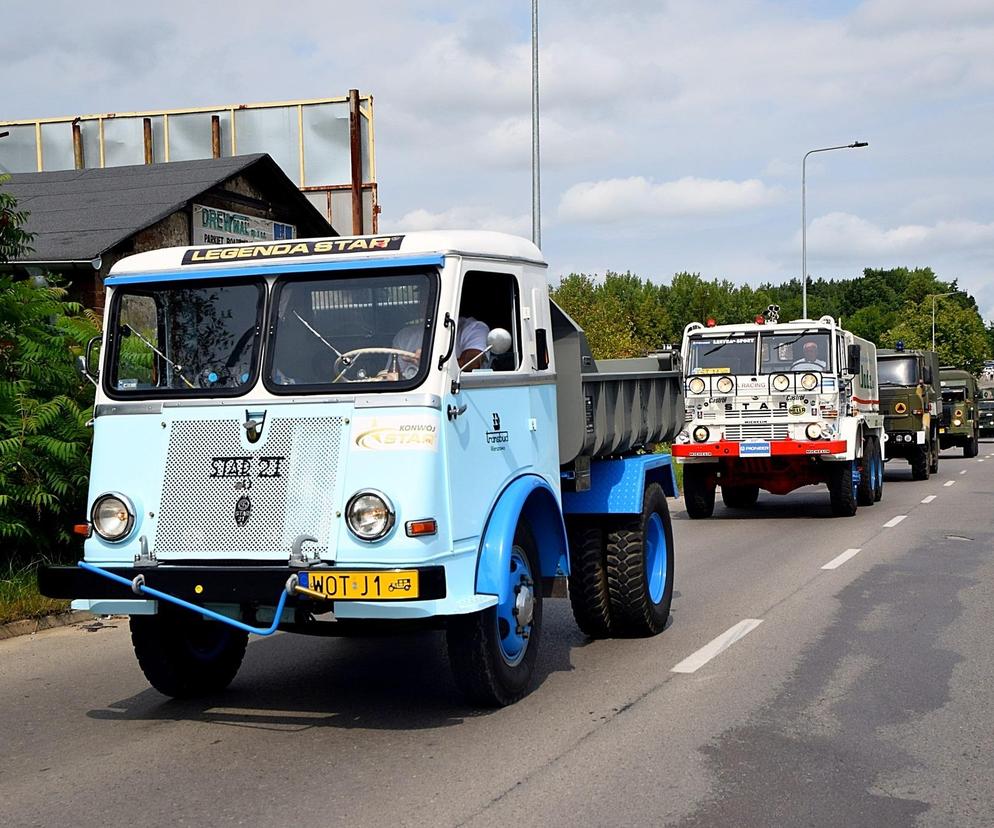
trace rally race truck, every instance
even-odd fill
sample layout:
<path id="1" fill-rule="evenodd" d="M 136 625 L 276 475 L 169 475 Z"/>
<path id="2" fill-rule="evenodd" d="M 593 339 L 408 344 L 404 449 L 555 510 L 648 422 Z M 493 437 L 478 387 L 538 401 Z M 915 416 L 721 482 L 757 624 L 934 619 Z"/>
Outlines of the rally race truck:
<path id="1" fill-rule="evenodd" d="M 881 410 L 884 416 L 885 433 L 884 438 L 885 459 L 904 458 L 910 462 L 913 480 L 925 480 L 939 469 L 939 417 L 941 410 L 940 368 L 937 353 L 926 350 L 905 350 L 900 343 L 897 349 L 881 349 L 876 353 Z"/>
<path id="2" fill-rule="evenodd" d="M 944 365 L 940 371 L 940 376 L 942 399 L 942 411 L 939 429 L 939 437 L 941 448 L 962 447 L 964 457 L 976 457 L 979 451 L 980 427 L 978 405 L 978 388 L 975 376 L 968 371 Z"/>
<path id="3" fill-rule="evenodd" d="M 548 298 L 546 263 L 537 247 L 520 238 L 487 232 L 432 232 L 170 249 L 140 254 L 118 262 L 107 280 L 107 307 L 98 360 L 93 342 L 81 367 L 95 381 L 94 443 L 83 556 L 77 567 L 44 567 L 39 576 L 43 594 L 77 598 L 73 606 L 101 614 L 127 614 L 138 663 L 155 689 L 177 697 L 217 692 L 234 680 L 250 636 L 282 631 L 317 634 L 392 633 L 427 626 L 444 628 L 456 683 L 474 703 L 501 706 L 519 699 L 530 687 L 542 632 L 543 599 L 566 580 L 576 621 L 591 637 L 656 634 L 667 623 L 673 592 L 673 539 L 666 497 L 678 495 L 669 455 L 651 450 L 678 432 L 684 411 L 679 354 L 671 351 L 640 359 L 594 361 L 581 329 Z"/>
<path id="4" fill-rule="evenodd" d="M 709 326 L 691 322 L 684 331 L 682 351 L 685 371 L 686 422 L 673 447 L 673 454 L 683 466 L 683 486 L 686 509 L 691 518 L 708 518 L 713 512 L 717 486 L 727 508 L 745 509 L 755 505 L 760 489 L 783 495 L 805 485 L 827 483 L 834 515 L 852 516 L 860 505 L 871 505 L 883 495 L 883 424 L 877 393 L 876 346 L 840 328 L 832 317 L 783 323 L 776 321 L 778 309 L 772 305 L 767 314 L 748 324 Z"/>

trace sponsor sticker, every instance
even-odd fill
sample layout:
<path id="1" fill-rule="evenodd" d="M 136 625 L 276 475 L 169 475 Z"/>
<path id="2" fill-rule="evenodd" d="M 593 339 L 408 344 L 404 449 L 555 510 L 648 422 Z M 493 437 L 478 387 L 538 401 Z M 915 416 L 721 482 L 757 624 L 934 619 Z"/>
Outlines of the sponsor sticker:
<path id="1" fill-rule="evenodd" d="M 438 448 L 438 419 L 429 415 L 414 415 L 410 416 L 361 416 L 353 419 L 352 446 L 357 451 L 422 451 L 435 452 Z"/>
<path id="2" fill-rule="evenodd" d="M 739 445 L 739 455 L 745 457 L 770 457 L 770 443 L 767 441 L 742 441 Z"/>

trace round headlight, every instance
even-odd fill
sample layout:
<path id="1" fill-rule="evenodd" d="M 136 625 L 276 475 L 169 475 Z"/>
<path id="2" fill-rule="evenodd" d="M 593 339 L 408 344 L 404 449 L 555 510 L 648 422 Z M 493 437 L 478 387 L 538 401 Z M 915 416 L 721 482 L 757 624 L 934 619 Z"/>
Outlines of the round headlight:
<path id="1" fill-rule="evenodd" d="M 346 506 L 346 521 L 349 528 L 356 537 L 364 541 L 375 541 L 385 536 L 395 523 L 395 512 L 388 498 L 380 492 L 372 490 L 366 490 L 355 493 Z"/>
<path id="2" fill-rule="evenodd" d="M 122 540 L 129 534 L 135 523 L 135 511 L 133 506 L 127 498 L 120 494 L 113 493 L 103 495 L 97 498 L 91 510 L 91 523 L 98 536 L 107 541 L 114 542 Z"/>
<path id="3" fill-rule="evenodd" d="M 688 389 L 691 394 L 697 395 L 704 394 L 706 387 L 706 383 L 701 377 L 693 377 L 688 383 Z"/>
<path id="4" fill-rule="evenodd" d="M 693 437 L 696 442 L 705 442 L 709 439 L 710 433 L 708 428 L 702 425 L 695 428 L 693 432 Z"/>
<path id="5" fill-rule="evenodd" d="M 775 391 L 780 392 L 786 391 L 790 385 L 790 380 L 785 374 L 778 374 L 773 377 L 772 382 L 772 386 Z"/>
<path id="6" fill-rule="evenodd" d="M 902 402 L 898 402 L 895 406 L 895 413 L 900 414 L 904 414 L 907 410 L 907 405 Z"/>
<path id="7" fill-rule="evenodd" d="M 958 418 L 954 419 L 953 418 L 952 424 L 957 427 L 962 425 L 962 420 Z"/>
<path id="8" fill-rule="evenodd" d="M 804 373 L 800 380 L 801 387 L 805 390 L 810 391 L 815 389 L 818 384 L 818 379 L 816 375 L 811 373 Z"/>
<path id="9" fill-rule="evenodd" d="M 716 385 L 717 390 L 721 393 L 728 393 L 732 391 L 733 387 L 733 382 L 731 378 L 727 376 L 722 376 L 717 380 Z"/>
<path id="10" fill-rule="evenodd" d="M 818 423 L 811 423 L 806 426 L 805 432 L 808 439 L 814 440 L 819 439 L 822 435 L 822 426 Z"/>

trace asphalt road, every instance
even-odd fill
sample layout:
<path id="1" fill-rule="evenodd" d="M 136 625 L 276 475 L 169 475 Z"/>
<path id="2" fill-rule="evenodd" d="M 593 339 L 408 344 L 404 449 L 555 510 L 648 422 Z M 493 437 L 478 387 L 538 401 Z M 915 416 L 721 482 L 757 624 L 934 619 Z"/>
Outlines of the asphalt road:
<path id="1" fill-rule="evenodd" d="M 945 451 L 937 477 L 914 483 L 904 461 L 888 463 L 883 501 L 847 520 L 830 517 L 827 490 L 810 487 L 785 498 L 762 494 L 755 510 L 732 512 L 719 505 L 711 521 L 689 521 L 679 501 L 671 501 L 677 545 L 676 590 L 671 625 L 655 639 L 588 641 L 575 627 L 566 600 L 547 602 L 538 685 L 526 699 L 506 710 L 481 712 L 465 707 L 452 684 L 441 638 L 433 633 L 390 639 L 339 640 L 282 635 L 252 641 L 238 678 L 222 696 L 194 703 L 170 701 L 148 687 L 132 655 L 126 621 L 115 619 L 0 642 L 0 819 L 5 826 L 117 825 L 475 825 L 879 826 L 994 825 L 994 659 L 991 646 L 994 623 L 994 443 L 984 443 L 976 460 Z"/>

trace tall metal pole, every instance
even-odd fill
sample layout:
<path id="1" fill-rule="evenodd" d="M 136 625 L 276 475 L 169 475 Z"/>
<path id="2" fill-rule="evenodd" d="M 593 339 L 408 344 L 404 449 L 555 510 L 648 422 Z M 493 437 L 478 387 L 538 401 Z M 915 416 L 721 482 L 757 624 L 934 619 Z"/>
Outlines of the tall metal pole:
<path id="1" fill-rule="evenodd" d="M 847 145 L 835 146 L 810 150 L 803 156 L 802 163 L 802 282 L 802 318 L 807 319 L 807 283 L 808 279 L 806 259 L 806 161 L 808 156 L 814 153 L 853 148 L 860 148 L 868 146 L 868 142 L 857 141 Z"/>
<path id="2" fill-rule="evenodd" d="M 532 0 L 532 241 L 537 247 L 541 248 L 540 165 L 539 130 L 539 75 L 538 52 L 538 0 Z"/>
<path id="3" fill-rule="evenodd" d="M 935 331 L 936 309 L 936 299 L 948 296 L 954 295 L 955 292 L 951 292 L 947 293 L 932 295 L 932 328 L 931 332 L 932 334 L 931 338 L 932 346 L 931 350 L 935 352 L 935 340 L 936 336 Z"/>

